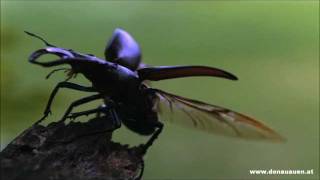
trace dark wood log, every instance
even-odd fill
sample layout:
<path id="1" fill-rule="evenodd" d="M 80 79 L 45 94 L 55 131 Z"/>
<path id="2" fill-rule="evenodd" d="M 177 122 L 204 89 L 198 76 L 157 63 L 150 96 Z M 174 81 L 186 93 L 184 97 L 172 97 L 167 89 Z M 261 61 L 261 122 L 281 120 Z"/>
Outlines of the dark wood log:
<path id="1" fill-rule="evenodd" d="M 101 133 L 111 126 L 106 119 L 96 118 L 84 123 L 78 122 L 72 122 L 66 125 L 63 123 L 52 123 L 47 126 L 39 125 L 34 125 L 26 130 L 12 141 L 0 154 L 1 170 L 1 180 L 34 180 L 38 179 L 45 180 L 89 180 L 124 179 L 137 179 L 143 170 L 143 155 L 141 146 L 131 147 L 117 143 L 111 141 L 112 132 L 107 132 Z"/>

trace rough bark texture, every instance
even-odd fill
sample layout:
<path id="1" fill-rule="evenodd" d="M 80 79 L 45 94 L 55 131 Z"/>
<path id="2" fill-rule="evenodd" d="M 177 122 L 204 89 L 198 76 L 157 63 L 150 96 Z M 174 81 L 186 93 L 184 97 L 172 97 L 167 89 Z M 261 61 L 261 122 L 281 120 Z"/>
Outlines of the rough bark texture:
<path id="1" fill-rule="evenodd" d="M 139 147 L 135 147 L 129 148 L 128 145 L 123 145 L 111 141 L 112 133 L 95 133 L 98 131 L 103 131 L 111 126 L 106 120 L 97 118 L 85 123 L 76 122 L 72 122 L 66 125 L 63 123 L 52 123 L 47 126 L 35 125 L 27 129 L 8 145 L 0 154 L 1 170 L 1 179 L 6 180 L 32 180 L 39 179 L 44 180 L 48 179 L 53 180 L 89 180 L 122 179 L 134 179 L 138 177 L 143 167 L 143 156 Z"/>

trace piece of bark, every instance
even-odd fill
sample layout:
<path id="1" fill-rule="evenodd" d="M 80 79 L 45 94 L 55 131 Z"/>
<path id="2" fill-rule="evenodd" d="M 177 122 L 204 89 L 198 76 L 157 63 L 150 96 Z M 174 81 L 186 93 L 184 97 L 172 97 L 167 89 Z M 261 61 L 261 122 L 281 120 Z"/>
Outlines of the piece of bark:
<path id="1" fill-rule="evenodd" d="M 0 153 L 1 173 L 1 179 L 6 180 L 34 180 L 38 179 L 45 180 L 89 180 L 124 179 L 134 179 L 138 177 L 143 169 L 143 153 L 141 153 L 141 146 L 128 148 L 128 145 L 123 145 L 111 141 L 112 133 L 105 132 L 103 133 L 98 131 L 104 131 L 112 126 L 106 119 L 100 118 L 95 118 L 86 123 L 72 122 L 66 125 L 63 123 L 52 123 L 47 126 L 35 125 L 27 129 L 15 139 Z"/>

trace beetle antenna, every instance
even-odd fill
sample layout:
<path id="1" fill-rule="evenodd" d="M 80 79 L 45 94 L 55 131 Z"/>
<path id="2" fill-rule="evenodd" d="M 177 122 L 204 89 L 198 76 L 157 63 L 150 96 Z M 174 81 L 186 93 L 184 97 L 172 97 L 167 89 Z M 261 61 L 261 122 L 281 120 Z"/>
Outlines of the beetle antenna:
<path id="1" fill-rule="evenodd" d="M 46 46 L 53 47 L 57 47 L 49 43 L 43 38 L 33 33 L 26 31 L 24 31 L 25 33 L 40 40 L 44 43 L 45 43 Z"/>

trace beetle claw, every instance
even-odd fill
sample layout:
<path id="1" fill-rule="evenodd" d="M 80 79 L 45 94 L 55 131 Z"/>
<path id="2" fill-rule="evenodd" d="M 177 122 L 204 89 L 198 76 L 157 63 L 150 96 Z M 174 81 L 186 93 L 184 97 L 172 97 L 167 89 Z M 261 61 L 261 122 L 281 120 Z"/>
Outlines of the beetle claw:
<path id="1" fill-rule="evenodd" d="M 51 114 L 51 111 L 47 112 L 49 113 L 45 113 L 43 114 L 45 115 L 34 124 L 38 124 L 42 122 L 48 115 L 49 114 Z"/>
<path id="2" fill-rule="evenodd" d="M 37 124 L 43 121 L 47 116 L 52 114 L 51 110 L 45 110 L 44 114 L 42 118 L 35 123 Z"/>

